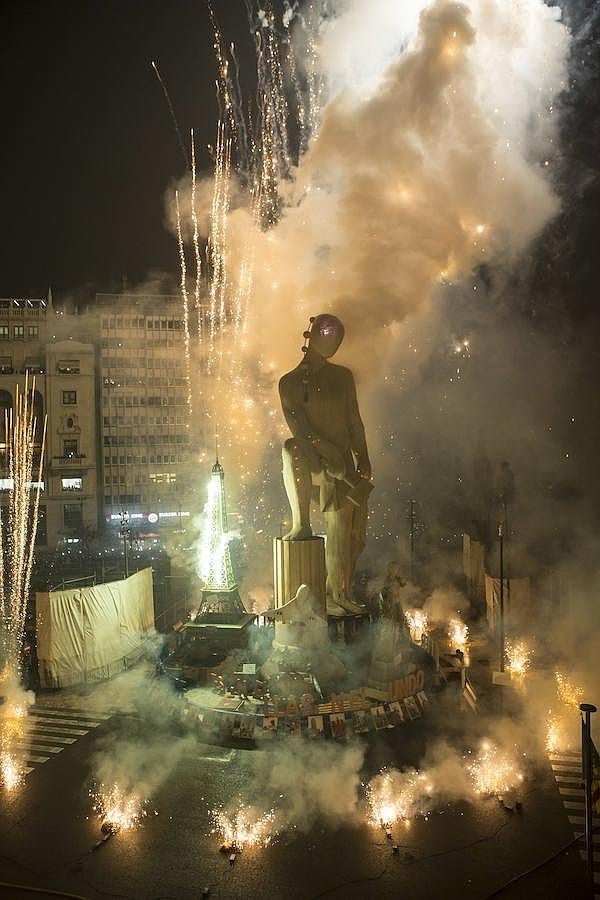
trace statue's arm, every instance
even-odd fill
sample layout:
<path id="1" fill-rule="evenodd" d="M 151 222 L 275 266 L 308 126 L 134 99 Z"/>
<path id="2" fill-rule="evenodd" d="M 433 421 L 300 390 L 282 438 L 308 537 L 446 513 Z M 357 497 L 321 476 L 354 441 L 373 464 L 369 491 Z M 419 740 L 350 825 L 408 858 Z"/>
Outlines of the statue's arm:
<path id="1" fill-rule="evenodd" d="M 363 477 L 370 479 L 372 471 L 367 446 L 364 426 L 359 411 L 355 384 L 353 376 L 349 372 L 348 387 L 348 414 L 351 442 L 351 448 L 356 457 L 358 470 Z"/>

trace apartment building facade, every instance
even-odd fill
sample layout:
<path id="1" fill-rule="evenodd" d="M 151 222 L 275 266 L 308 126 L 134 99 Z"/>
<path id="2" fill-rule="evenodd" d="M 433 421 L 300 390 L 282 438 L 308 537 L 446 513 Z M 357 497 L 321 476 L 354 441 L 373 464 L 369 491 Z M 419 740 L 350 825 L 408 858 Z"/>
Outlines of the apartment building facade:
<path id="1" fill-rule="evenodd" d="M 95 377 L 95 351 L 93 345 L 68 339 L 69 326 L 62 315 L 55 313 L 50 294 L 47 299 L 15 298 L 0 298 L 0 415 L 2 426 L 0 441 L 0 503 L 6 504 L 11 486 L 8 464 L 4 413 L 15 408 L 17 391 L 31 390 L 37 424 L 36 435 L 36 454 L 39 460 L 43 419 L 47 416 L 46 448 L 43 460 L 37 542 L 41 547 L 55 548 L 63 541 L 80 541 L 85 531 L 96 531 L 98 519 L 97 476 L 97 427 Z"/>

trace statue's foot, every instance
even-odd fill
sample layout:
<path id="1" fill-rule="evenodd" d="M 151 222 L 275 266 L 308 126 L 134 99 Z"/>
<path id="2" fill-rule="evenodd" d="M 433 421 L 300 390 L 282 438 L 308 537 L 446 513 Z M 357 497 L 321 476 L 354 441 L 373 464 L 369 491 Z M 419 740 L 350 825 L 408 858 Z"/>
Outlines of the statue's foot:
<path id="1" fill-rule="evenodd" d="M 329 615 L 364 615 L 367 611 L 366 607 L 358 605 L 348 598 L 339 596 L 334 600 L 330 597 L 327 598 L 327 611 Z"/>
<path id="2" fill-rule="evenodd" d="M 294 527 L 290 532 L 283 536 L 283 540 L 289 541 L 292 540 L 305 540 L 313 537 L 313 533 L 311 527 L 308 525 Z"/>

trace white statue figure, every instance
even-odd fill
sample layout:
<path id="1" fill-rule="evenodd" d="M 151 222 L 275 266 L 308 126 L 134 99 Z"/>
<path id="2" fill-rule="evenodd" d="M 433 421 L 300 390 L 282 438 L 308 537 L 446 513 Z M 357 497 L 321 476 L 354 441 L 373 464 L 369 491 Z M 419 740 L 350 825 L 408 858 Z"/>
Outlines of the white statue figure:
<path id="1" fill-rule="evenodd" d="M 371 490 L 371 469 L 363 425 L 358 408 L 354 378 L 351 371 L 328 361 L 336 352 L 344 336 L 344 327 L 338 318 L 328 313 L 311 318 L 312 328 L 304 335 L 308 339 L 304 358 L 297 367 L 280 379 L 279 388 L 283 412 L 293 436 L 285 442 L 283 450 L 283 478 L 292 513 L 292 528 L 284 540 L 302 540 L 312 537 L 310 506 L 313 496 L 318 500 L 325 517 L 327 533 L 326 555 L 328 611 L 335 613 L 363 611 L 351 601 L 351 588 L 356 561 L 365 544 L 368 496 Z"/>

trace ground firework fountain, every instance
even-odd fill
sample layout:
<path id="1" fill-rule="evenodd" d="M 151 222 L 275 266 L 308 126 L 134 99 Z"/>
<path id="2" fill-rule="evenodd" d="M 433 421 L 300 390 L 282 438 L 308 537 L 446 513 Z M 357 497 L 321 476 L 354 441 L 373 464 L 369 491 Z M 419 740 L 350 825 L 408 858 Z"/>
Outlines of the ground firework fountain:
<path id="1" fill-rule="evenodd" d="M 0 529 L 0 696 L 4 701 L 0 707 L 0 778 L 7 790 L 16 787 L 24 776 L 24 767 L 15 747 L 22 734 L 28 706 L 34 698 L 21 687 L 21 656 L 37 525 L 42 474 L 46 423 L 36 421 L 33 405 L 35 379 L 30 383 L 26 375 L 23 391 L 17 387 L 15 409 L 7 415 L 4 423 L 5 443 L 2 450 L 9 483 L 8 505 L 1 510 Z"/>

